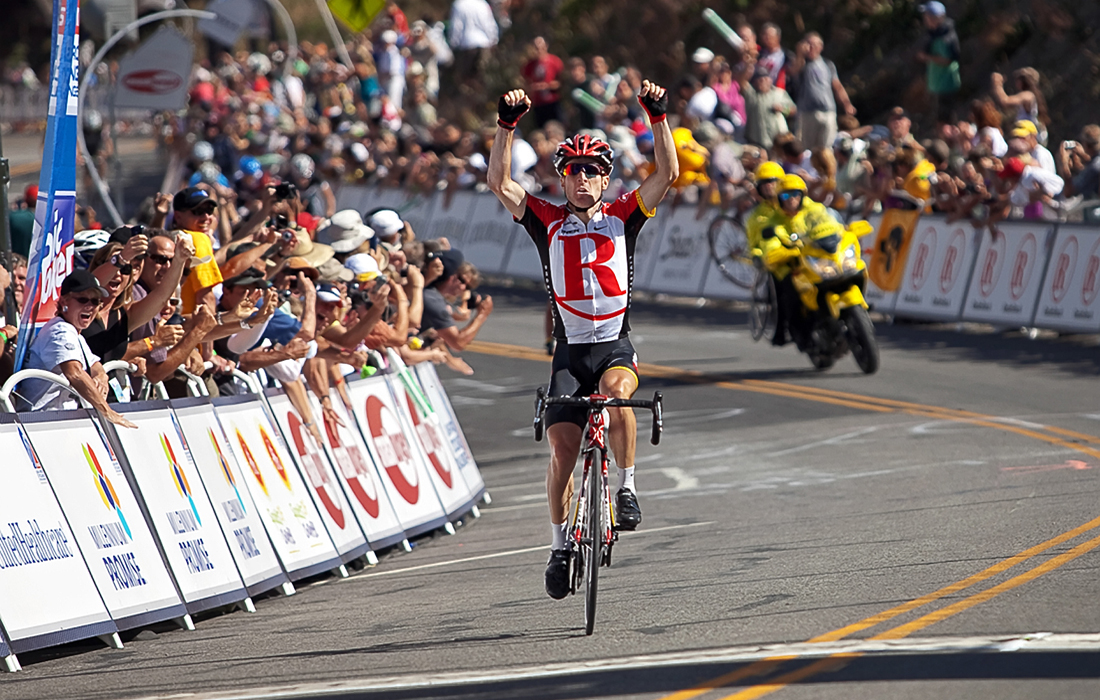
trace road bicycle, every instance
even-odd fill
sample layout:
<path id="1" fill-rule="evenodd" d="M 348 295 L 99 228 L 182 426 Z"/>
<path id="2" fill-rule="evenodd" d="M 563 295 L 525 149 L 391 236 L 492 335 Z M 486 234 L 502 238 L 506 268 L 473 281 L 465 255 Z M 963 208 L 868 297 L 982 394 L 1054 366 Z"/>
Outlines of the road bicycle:
<path id="1" fill-rule="evenodd" d="M 582 478 L 569 528 L 568 541 L 571 562 L 570 593 L 575 594 L 583 585 L 585 592 L 585 633 L 590 636 L 594 631 L 599 566 L 610 567 L 612 547 L 618 538 L 608 479 L 609 462 L 606 435 L 609 416 L 604 408 L 645 408 L 652 412 L 651 444 L 658 445 L 663 427 L 662 394 L 656 391 L 652 400 L 620 399 L 595 394 L 587 397 L 565 396 L 547 396 L 544 387 L 537 390 L 534 430 L 536 442 L 542 440 L 544 429 L 543 416 L 547 406 L 560 405 L 588 408 L 588 414 L 582 451 L 583 461 Z"/>

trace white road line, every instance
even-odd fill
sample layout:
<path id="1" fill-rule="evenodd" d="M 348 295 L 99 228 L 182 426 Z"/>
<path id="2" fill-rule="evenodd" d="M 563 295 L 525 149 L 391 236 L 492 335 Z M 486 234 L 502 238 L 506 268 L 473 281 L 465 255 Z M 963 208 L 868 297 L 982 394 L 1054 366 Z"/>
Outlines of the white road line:
<path id="1" fill-rule="evenodd" d="M 673 490 L 685 490 L 697 488 L 699 485 L 699 480 L 697 477 L 690 475 L 682 469 L 677 467 L 668 467 L 658 469 L 659 472 L 676 483 Z"/>
<path id="2" fill-rule="evenodd" d="M 547 545 L 543 545 L 489 554 L 473 556 L 460 559 L 431 563 L 389 571 L 384 571 L 362 575 L 356 578 L 378 577 L 389 575 L 393 575 L 434 568 L 527 553 L 547 549 Z M 634 532 L 620 532 L 620 537 L 630 537 L 666 531 L 709 525 L 714 524 L 714 521 L 701 522 L 668 526 L 642 530 Z"/>
<path id="3" fill-rule="evenodd" d="M 806 444 L 767 454 L 766 456 L 772 457 L 786 455 L 809 450 L 819 446 L 834 445 L 838 444 L 853 438 L 862 436 L 878 430 L 878 426 L 871 426 L 853 432 Z"/>
<path id="4" fill-rule="evenodd" d="M 497 513 L 543 506 L 546 503 L 538 503 L 534 502 L 524 504 L 500 507 L 494 506 L 490 508 L 488 507 L 481 509 L 481 514 L 484 515 L 490 513 Z"/>
<path id="5" fill-rule="evenodd" d="M 794 643 L 745 646 L 699 651 L 641 655 L 584 662 L 577 661 L 524 667 L 370 678 L 264 687 L 234 691 L 188 692 L 149 696 L 139 700 L 273 700 L 379 691 L 395 691 L 520 681 L 569 676 L 584 672 L 636 671 L 641 668 L 665 668 L 691 664 L 719 664 L 748 663 L 776 656 L 791 656 L 803 659 L 818 659 L 841 653 L 875 656 L 907 654 L 997 653 L 1025 652 L 1100 652 L 1100 634 L 1067 634 L 1033 633 L 1021 635 L 907 638 L 898 640 L 848 640 L 826 643 Z"/>

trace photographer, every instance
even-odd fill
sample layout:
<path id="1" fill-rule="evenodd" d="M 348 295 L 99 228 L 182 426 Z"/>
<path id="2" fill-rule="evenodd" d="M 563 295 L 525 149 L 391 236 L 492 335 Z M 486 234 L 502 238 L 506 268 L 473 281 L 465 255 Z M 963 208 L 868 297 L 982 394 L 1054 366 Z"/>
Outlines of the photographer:
<path id="1" fill-rule="evenodd" d="M 1096 198 L 1100 193 L 1100 125 L 1090 124 L 1083 127 L 1078 142 L 1066 141 L 1058 151 L 1058 171 L 1066 183 L 1062 194 L 1066 197 L 1080 195 L 1088 199 Z"/>
<path id="2" fill-rule="evenodd" d="M 457 273 L 463 261 L 461 253 L 456 250 L 447 250 L 439 252 L 437 257 L 442 267 L 439 277 L 424 290 L 424 309 L 421 332 L 434 331 L 452 351 L 462 351 L 473 341 L 493 310 L 492 298 L 486 295 L 480 302 L 469 323 L 460 330 L 457 326 L 446 298 L 459 298 L 465 290 L 465 282 Z"/>

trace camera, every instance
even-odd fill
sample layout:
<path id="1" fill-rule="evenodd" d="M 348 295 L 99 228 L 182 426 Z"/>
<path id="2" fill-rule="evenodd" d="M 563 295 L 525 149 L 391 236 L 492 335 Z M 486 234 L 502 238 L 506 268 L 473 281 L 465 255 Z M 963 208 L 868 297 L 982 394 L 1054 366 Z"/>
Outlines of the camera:
<path id="1" fill-rule="evenodd" d="M 295 185 L 291 183 L 281 183 L 276 185 L 274 194 L 276 201 L 281 201 L 294 198 L 297 196 L 297 189 Z"/>
<path id="2" fill-rule="evenodd" d="M 1078 143 L 1072 140 L 1068 140 L 1063 143 L 1063 148 L 1068 151 L 1072 151 L 1077 149 Z"/>
<path id="3" fill-rule="evenodd" d="M 475 310 L 481 303 L 483 301 L 483 297 L 480 294 L 474 293 L 466 300 L 466 305 L 467 309 L 471 310 Z"/>
<path id="4" fill-rule="evenodd" d="M 280 231 L 289 228 L 289 221 L 287 216 L 282 214 L 275 214 L 269 221 L 269 225 L 270 227 Z"/>

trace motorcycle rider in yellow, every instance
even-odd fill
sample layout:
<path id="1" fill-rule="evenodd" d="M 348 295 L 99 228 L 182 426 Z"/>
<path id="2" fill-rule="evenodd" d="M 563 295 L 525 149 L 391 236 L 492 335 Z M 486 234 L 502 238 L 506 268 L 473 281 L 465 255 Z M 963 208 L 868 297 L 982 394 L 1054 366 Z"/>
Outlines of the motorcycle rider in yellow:
<path id="1" fill-rule="evenodd" d="M 747 214 L 745 229 L 748 243 L 754 257 L 762 255 L 762 230 L 770 219 L 779 211 L 777 197 L 780 181 L 785 175 L 783 168 L 780 164 L 772 161 L 767 161 L 759 165 L 756 169 L 754 175 L 756 191 L 762 200 Z"/>
<path id="2" fill-rule="evenodd" d="M 807 194 L 807 186 L 803 179 L 796 175 L 784 175 L 780 181 L 777 197 L 778 207 L 770 218 L 763 223 L 761 230 L 761 256 L 766 267 L 776 279 L 777 306 L 777 326 L 772 345 L 780 346 L 786 344 L 788 331 L 801 347 L 803 339 L 798 323 L 791 323 L 801 318 L 800 298 L 790 279 L 791 264 L 795 264 L 801 253 L 790 235 L 807 236 L 816 228 L 831 224 L 839 228 L 839 224 L 825 206 L 810 199 Z"/>

